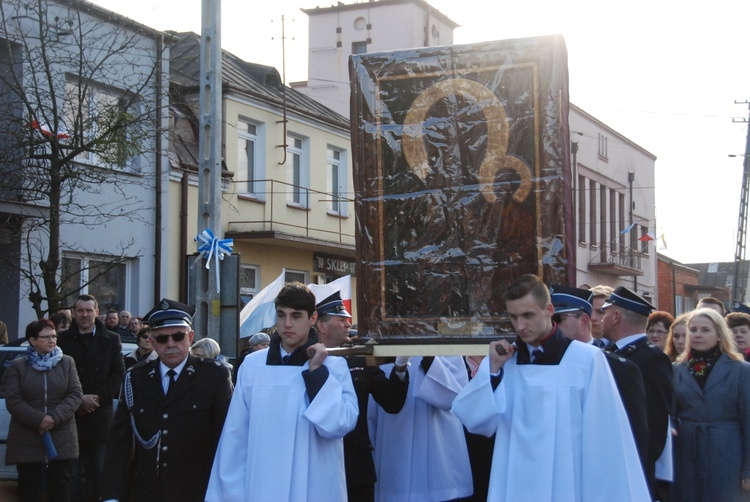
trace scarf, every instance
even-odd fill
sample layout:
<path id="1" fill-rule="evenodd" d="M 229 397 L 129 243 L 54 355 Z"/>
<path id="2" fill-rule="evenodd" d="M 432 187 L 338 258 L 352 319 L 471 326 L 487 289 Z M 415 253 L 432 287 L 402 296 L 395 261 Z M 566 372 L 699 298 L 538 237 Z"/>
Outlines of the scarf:
<path id="1" fill-rule="evenodd" d="M 691 350 L 687 362 L 687 367 L 689 372 L 695 379 L 702 389 L 703 388 L 712 369 L 721 355 L 721 351 L 719 345 L 716 346 L 706 351 Z"/>
<path id="2" fill-rule="evenodd" d="M 60 347 L 56 347 L 52 352 L 42 355 L 37 352 L 32 346 L 28 346 L 26 356 L 27 362 L 35 371 L 47 372 L 53 369 L 63 357 L 63 353 Z"/>

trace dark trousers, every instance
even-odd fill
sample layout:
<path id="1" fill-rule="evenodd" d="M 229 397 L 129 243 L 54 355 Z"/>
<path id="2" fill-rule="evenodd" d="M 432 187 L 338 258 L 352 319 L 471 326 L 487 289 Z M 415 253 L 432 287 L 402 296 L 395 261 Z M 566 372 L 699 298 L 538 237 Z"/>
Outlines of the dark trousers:
<path id="1" fill-rule="evenodd" d="M 47 485 L 47 501 L 52 502 L 71 502 L 70 482 L 76 465 L 76 460 L 58 460 L 49 462 L 45 467 L 45 463 L 17 463 L 19 493 L 21 502 L 38 502 L 41 498 L 44 475 L 46 469 Z"/>
<path id="2" fill-rule="evenodd" d="M 102 441 L 79 441 L 79 457 L 77 465 L 77 470 L 72 485 L 72 499 L 76 502 L 95 502 L 100 500 L 103 474 L 104 458 L 106 442 Z M 82 477 L 86 482 L 82 483 Z"/>
<path id="3" fill-rule="evenodd" d="M 352 487 L 347 486 L 348 498 L 349 502 L 374 502 L 374 485 L 370 485 L 363 485 Z"/>

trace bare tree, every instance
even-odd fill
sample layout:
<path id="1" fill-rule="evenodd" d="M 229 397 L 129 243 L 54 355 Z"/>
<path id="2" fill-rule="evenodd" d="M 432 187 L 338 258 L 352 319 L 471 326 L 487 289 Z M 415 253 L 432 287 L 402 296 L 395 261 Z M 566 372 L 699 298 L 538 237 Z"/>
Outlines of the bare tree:
<path id="1" fill-rule="evenodd" d="M 138 193 L 153 191 L 154 177 L 148 166 L 153 163 L 157 130 L 157 58 L 153 33 L 131 21 L 80 0 L 0 0 L 0 197 L 37 208 L 36 214 L 26 217 L 22 225 L 22 258 L 14 263 L 28 287 L 25 291 L 38 317 L 59 309 L 66 296 L 73 295 L 113 267 L 132 257 L 133 240 L 126 235 L 117 235 L 119 253 L 112 253 L 112 246 L 86 246 L 79 241 L 79 232 L 94 229 L 114 219 L 143 220 L 146 209 Z M 65 270 L 61 265 L 62 251 L 71 251 L 104 257 L 87 272 L 88 281 L 79 281 L 81 270 Z"/>

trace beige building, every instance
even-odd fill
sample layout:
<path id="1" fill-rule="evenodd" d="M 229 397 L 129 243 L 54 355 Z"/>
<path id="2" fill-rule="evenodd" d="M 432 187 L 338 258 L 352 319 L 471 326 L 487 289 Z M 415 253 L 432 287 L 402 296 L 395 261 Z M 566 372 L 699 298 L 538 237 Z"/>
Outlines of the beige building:
<path id="1" fill-rule="evenodd" d="M 286 269 L 287 281 L 325 283 L 353 272 L 354 254 L 354 212 L 348 120 L 295 90 L 283 87 L 278 73 L 274 68 L 248 63 L 224 51 L 223 55 L 222 228 L 213 230 L 218 236 L 234 239 L 234 252 L 241 255 L 240 293 L 244 304 Z M 170 148 L 172 166 L 169 191 L 169 255 L 184 257 L 169 264 L 169 295 L 185 298 L 187 272 L 192 261 L 186 256 L 197 251 L 194 238 L 201 229 L 197 228 L 197 135 L 199 90 L 196 84 L 199 74 L 199 36 L 193 33 L 180 33 L 178 43 L 172 49 L 172 115 Z"/>

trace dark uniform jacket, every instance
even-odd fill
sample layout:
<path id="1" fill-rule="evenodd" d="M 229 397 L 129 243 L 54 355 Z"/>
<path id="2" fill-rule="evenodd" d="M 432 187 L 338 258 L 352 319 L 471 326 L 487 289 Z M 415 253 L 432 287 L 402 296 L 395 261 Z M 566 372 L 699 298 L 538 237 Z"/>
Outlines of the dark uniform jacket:
<path id="1" fill-rule="evenodd" d="M 228 368 L 217 361 L 199 358 L 189 355 L 185 365 L 170 389 L 168 397 L 164 395 L 158 359 L 138 364 L 128 371 L 132 390 L 132 406 L 128 407 L 127 385 L 123 384 L 123 397 L 118 406 L 113 426 L 107 443 L 104 473 L 103 500 L 112 499 L 142 501 L 204 501 L 214 455 L 232 395 L 231 375 Z M 154 446 L 148 450 L 135 438 L 131 424 L 131 412 L 139 435 L 146 442 L 153 439 Z"/>
<path id="2" fill-rule="evenodd" d="M 364 356 L 346 357 L 357 398 L 359 409 L 359 415 L 355 429 L 344 437 L 344 448 L 347 485 L 349 489 L 356 487 L 375 484 L 376 474 L 372 454 L 373 449 L 368 430 L 367 417 L 368 397 L 372 395 L 376 403 L 388 413 L 394 414 L 400 412 L 405 402 L 408 390 L 409 381 L 408 372 L 403 382 L 393 370 L 388 378 L 378 366 L 368 366 Z"/>
<path id="3" fill-rule="evenodd" d="M 673 394 L 673 372 L 671 362 L 668 357 L 662 350 L 648 342 L 646 335 L 636 341 L 614 351 L 618 355 L 632 361 L 639 369 L 643 378 L 649 434 L 648 445 L 648 461 L 644 467 L 652 490 L 652 495 L 656 493 L 655 481 L 655 464 L 662 453 L 665 445 L 668 431 L 669 415 Z"/>
<path id="4" fill-rule="evenodd" d="M 108 331 L 100 320 L 95 321 L 96 331 L 94 336 L 88 335 L 82 336 L 74 319 L 69 329 L 59 334 L 58 345 L 64 353 L 74 359 L 83 394 L 96 394 L 99 398 L 100 407 L 91 414 L 76 415 L 79 441 L 105 441 L 113 419 L 113 400 L 117 398 L 125 369 L 120 338 L 118 334 Z"/>
<path id="5" fill-rule="evenodd" d="M 643 466 L 647 465 L 648 458 L 649 432 L 647 412 L 645 397 L 645 388 L 642 376 L 637 366 L 632 362 L 611 352 L 604 352 L 619 392 L 621 400 L 625 409 L 641 462 Z"/>

